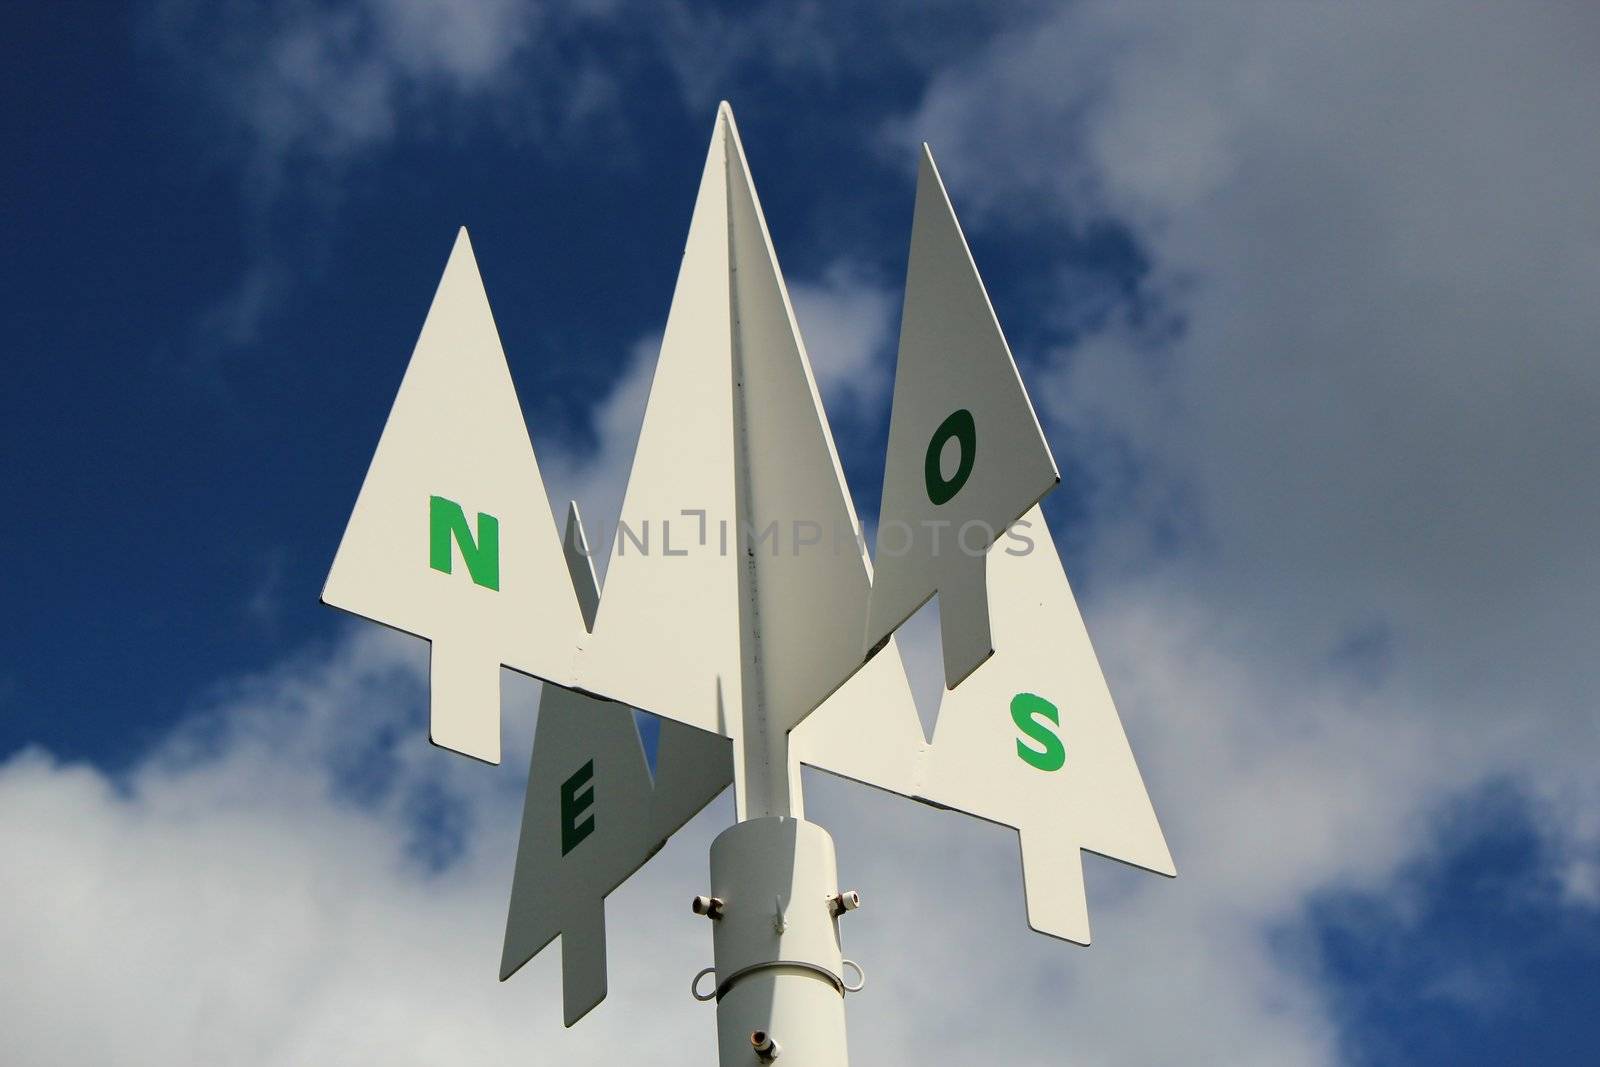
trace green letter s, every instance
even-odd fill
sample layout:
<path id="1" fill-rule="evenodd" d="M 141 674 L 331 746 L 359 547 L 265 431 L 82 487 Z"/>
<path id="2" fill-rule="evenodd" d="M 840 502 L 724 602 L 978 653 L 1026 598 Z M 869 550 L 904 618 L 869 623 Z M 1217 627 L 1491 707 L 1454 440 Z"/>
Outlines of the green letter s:
<path id="1" fill-rule="evenodd" d="M 1040 719 L 1044 719 L 1059 727 L 1059 711 L 1053 703 L 1035 694 L 1019 693 L 1011 701 L 1011 714 L 1016 727 L 1039 747 L 1035 748 L 1026 744 L 1019 738 L 1016 742 L 1017 755 L 1024 761 L 1041 771 L 1052 772 L 1062 769 L 1066 756 L 1064 745 L 1058 734 Z"/>

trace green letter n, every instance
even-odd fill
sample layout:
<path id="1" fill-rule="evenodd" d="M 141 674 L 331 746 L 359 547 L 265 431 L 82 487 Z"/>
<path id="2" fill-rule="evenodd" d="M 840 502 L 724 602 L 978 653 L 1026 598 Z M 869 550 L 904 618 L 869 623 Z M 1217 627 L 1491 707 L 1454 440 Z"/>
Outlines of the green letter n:
<path id="1" fill-rule="evenodd" d="M 486 513 L 478 512 L 478 533 L 475 539 L 460 504 L 439 496 L 430 496 L 430 564 L 432 568 L 447 574 L 452 573 L 453 555 L 451 548 L 452 538 L 458 546 L 472 581 L 479 586 L 499 591 L 499 543 L 497 518 Z"/>

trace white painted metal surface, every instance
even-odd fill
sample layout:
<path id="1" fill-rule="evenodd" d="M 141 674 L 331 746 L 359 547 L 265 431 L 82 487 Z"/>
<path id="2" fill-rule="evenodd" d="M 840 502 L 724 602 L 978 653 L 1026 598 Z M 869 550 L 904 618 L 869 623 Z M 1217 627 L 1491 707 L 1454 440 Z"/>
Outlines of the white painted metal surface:
<path id="1" fill-rule="evenodd" d="M 631 710 L 546 683 L 541 701 L 505 933 L 500 978 L 506 979 L 560 934 L 565 1024 L 569 1027 L 605 998 L 607 992 L 604 898 L 650 859 L 678 829 L 733 780 L 728 740 L 664 720 L 653 786 Z"/>
<path id="2" fill-rule="evenodd" d="M 560 934 L 565 1024 L 569 1027 L 605 998 L 607 988 L 604 899 L 660 849 L 667 839 L 733 781 L 728 740 L 672 721 L 662 720 L 653 782 L 631 710 L 618 704 L 547 684 L 542 692 L 507 921 L 500 977 L 506 979 Z M 565 547 L 579 601 L 590 620 L 600 599 L 576 507 L 570 506 Z"/>
<path id="3" fill-rule="evenodd" d="M 947 688 L 954 688 L 991 653 L 990 606 L 984 591 L 983 551 L 1059 481 L 1056 467 L 926 144 L 920 164 L 885 472 L 874 561 L 876 573 L 866 631 L 866 647 L 875 647 L 938 592 Z"/>
<path id="4" fill-rule="evenodd" d="M 1035 506 L 1017 532 L 1033 544 L 1006 537 L 987 556 L 987 577 L 994 621 L 994 655 L 957 688 L 943 695 L 931 746 L 925 742 L 898 657 L 888 648 L 871 662 L 882 692 L 868 705 L 826 705 L 793 732 L 794 759 L 866 783 L 1019 829 L 1030 926 L 1041 932 L 1086 945 L 1091 939 L 1078 850 L 1088 850 L 1172 877 L 1175 868 L 1041 510 Z"/>
<path id="5" fill-rule="evenodd" d="M 724 1067 L 757 1063 L 750 1036 L 759 1031 L 777 1044 L 784 1067 L 845 1067 L 847 1060 L 843 982 L 846 978 L 837 922 L 829 901 L 839 890 L 831 837 L 817 825 L 793 818 L 765 817 L 742 822 L 722 833 L 711 846 L 711 895 L 724 901 L 721 917 L 713 921 L 714 934 L 719 1060 Z"/>
<path id="6" fill-rule="evenodd" d="M 788 736 L 792 781 L 800 782 L 800 764 L 817 767 L 846 778 L 911 797 L 918 797 L 927 748 L 910 686 L 895 637 Z"/>
<path id="7" fill-rule="evenodd" d="M 729 269 L 723 124 L 719 117 L 701 182 L 608 566 L 606 596 L 582 664 L 583 687 L 705 730 L 733 736 L 728 720 L 738 712 L 741 673 L 738 577 L 725 538 L 735 515 Z"/>
<path id="8" fill-rule="evenodd" d="M 621 516 L 633 537 L 619 530 L 608 572 L 607 590 L 583 664 L 583 687 L 736 740 L 753 758 L 736 760 L 741 815 L 783 814 L 792 810 L 784 735 L 859 666 L 864 656 L 851 620 L 865 617 L 870 580 L 856 517 L 730 110 L 720 110 Z M 652 541 L 647 555 L 637 537 L 648 527 Z"/>
<path id="9" fill-rule="evenodd" d="M 324 602 L 432 641 L 430 738 L 439 745 L 494 764 L 500 760 L 500 665 L 570 684 L 582 625 L 538 467 L 465 228 L 459 233 L 325 585 Z"/>

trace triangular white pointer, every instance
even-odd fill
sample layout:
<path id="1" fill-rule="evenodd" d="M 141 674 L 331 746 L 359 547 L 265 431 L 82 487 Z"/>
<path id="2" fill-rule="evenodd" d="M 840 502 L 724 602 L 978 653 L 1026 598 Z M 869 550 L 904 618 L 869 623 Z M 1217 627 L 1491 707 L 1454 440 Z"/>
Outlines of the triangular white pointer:
<path id="1" fill-rule="evenodd" d="M 953 689 L 991 653 L 990 607 L 984 586 L 983 556 L 991 544 L 1060 480 L 1055 464 L 927 146 L 922 147 L 874 565 L 876 573 L 866 631 L 866 648 L 876 647 L 935 594 L 939 594 L 946 686 Z"/>
<path id="2" fill-rule="evenodd" d="M 539 469 L 465 228 L 459 233 L 325 585 L 324 602 L 432 641 L 430 737 L 436 744 L 494 764 L 500 759 L 500 665 L 570 685 L 582 627 Z"/>
<path id="3" fill-rule="evenodd" d="M 723 104 L 714 131 L 610 562 L 605 596 L 582 667 L 582 687 L 758 748 L 753 781 L 737 783 L 741 813 L 785 812 L 791 803 L 785 784 L 785 735 L 861 665 L 858 621 L 865 617 L 870 578 L 855 514 L 731 113 Z"/>
<path id="4" fill-rule="evenodd" d="M 565 1022 L 569 1027 L 604 999 L 607 991 L 604 898 L 635 872 L 680 828 L 733 780 L 728 740 L 672 721 L 662 721 L 653 783 L 630 708 L 546 683 L 541 698 L 508 914 L 500 977 L 506 979 L 560 934 Z M 575 503 L 569 510 L 565 548 L 579 600 L 589 614 L 600 599 Z"/>
<path id="5" fill-rule="evenodd" d="M 569 1026 L 606 995 L 603 900 L 732 779 L 740 817 L 800 814 L 799 761 L 1019 829 L 1030 921 L 1040 931 L 1088 943 L 1080 849 L 1172 875 L 1171 859 L 1037 502 L 1059 477 L 932 161 L 925 150 L 919 180 L 879 531 L 876 587 L 816 386 L 732 117 L 722 105 L 707 157 L 602 599 L 574 507 L 564 555 L 465 230 L 457 240 L 324 589 L 324 601 L 433 641 L 431 735 L 436 743 L 494 763 L 499 757 L 499 666 L 545 678 L 500 971 L 503 979 L 561 934 L 566 1018 Z M 892 632 L 932 595 L 940 595 L 947 688 L 932 743 L 924 741 Z M 653 782 L 628 704 L 665 717 Z"/>
<path id="6" fill-rule="evenodd" d="M 996 652 L 959 687 L 944 693 L 931 745 L 924 742 L 903 669 L 891 646 L 874 658 L 851 685 L 874 673 L 880 696 L 868 705 L 829 703 L 796 729 L 791 739 L 796 760 L 901 794 L 1017 828 L 1020 833 L 1029 921 L 1036 930 L 1083 944 L 1091 940 L 1079 853 L 1083 849 L 1170 876 L 1175 874 L 1172 860 L 1041 510 L 1036 507 L 985 558 Z"/>

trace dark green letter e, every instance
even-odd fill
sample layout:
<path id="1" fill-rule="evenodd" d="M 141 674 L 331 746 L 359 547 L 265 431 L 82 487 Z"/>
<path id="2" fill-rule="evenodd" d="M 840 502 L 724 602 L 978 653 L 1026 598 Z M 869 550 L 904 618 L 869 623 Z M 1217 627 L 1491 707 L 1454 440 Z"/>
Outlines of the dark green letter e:
<path id="1" fill-rule="evenodd" d="M 497 518 L 486 513 L 478 512 L 478 535 L 474 537 L 460 504 L 439 496 L 430 496 L 430 564 L 432 568 L 447 574 L 452 573 L 453 554 L 451 548 L 452 539 L 458 545 L 472 581 L 479 586 L 499 591 L 499 543 Z"/>
<path id="2" fill-rule="evenodd" d="M 594 762 L 591 758 L 560 786 L 560 830 L 562 855 L 566 856 L 595 830 L 594 815 L 579 817 L 594 806 L 594 793 L 591 783 L 594 776 Z"/>

